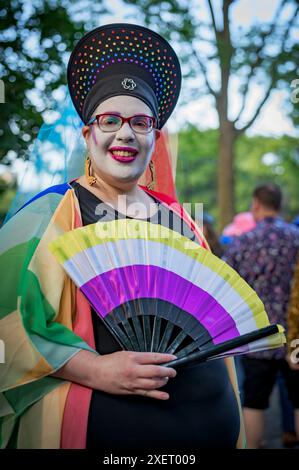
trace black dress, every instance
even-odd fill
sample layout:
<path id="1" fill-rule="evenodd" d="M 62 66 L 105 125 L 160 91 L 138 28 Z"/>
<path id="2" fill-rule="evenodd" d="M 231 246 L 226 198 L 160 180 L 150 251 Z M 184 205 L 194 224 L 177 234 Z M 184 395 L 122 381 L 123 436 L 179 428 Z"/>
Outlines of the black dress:
<path id="1" fill-rule="evenodd" d="M 171 379 L 163 388 L 170 396 L 169 400 L 163 401 L 140 396 L 114 395 L 97 390 L 93 391 L 90 405 L 87 438 L 87 448 L 94 449 L 145 450 L 174 449 L 225 448 L 235 448 L 240 431 L 240 419 L 237 401 L 223 360 L 219 359 L 206 363 L 180 370 L 175 378 Z M 72 183 L 79 201 L 82 217 L 83 225 L 97 222 L 103 218 L 107 221 L 126 217 L 100 200 L 89 191 L 76 182 Z M 122 349 L 97 314 L 92 309 L 92 317 L 96 349 L 101 354 L 108 354 Z M 153 223 L 163 223 L 169 219 L 169 229 L 180 227 L 179 231 L 192 240 L 196 240 L 195 235 L 187 225 L 164 205 L 155 200 L 158 212 L 149 220 Z"/>

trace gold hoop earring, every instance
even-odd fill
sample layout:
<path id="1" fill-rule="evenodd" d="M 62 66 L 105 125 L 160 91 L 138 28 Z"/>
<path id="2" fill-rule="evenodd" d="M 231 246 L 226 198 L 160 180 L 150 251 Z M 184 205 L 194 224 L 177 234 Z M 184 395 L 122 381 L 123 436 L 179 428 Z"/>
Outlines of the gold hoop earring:
<path id="1" fill-rule="evenodd" d="M 151 182 L 147 184 L 147 189 L 152 190 L 154 190 L 156 183 L 156 173 L 153 161 L 151 160 L 149 163 L 149 167 L 151 175 L 152 182 L 151 180 Z"/>
<path id="2" fill-rule="evenodd" d="M 91 160 L 88 156 L 85 161 L 85 175 L 88 185 L 92 186 L 93 185 L 95 184 L 97 180 L 96 177 L 92 176 L 90 173 Z"/>

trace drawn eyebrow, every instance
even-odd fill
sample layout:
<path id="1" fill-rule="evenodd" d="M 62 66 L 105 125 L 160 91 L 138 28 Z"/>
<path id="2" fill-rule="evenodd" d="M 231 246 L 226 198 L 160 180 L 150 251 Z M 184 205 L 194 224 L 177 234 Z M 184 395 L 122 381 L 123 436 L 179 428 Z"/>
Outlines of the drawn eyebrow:
<path id="1" fill-rule="evenodd" d="M 106 111 L 103 113 L 101 114 L 114 114 L 120 116 L 121 116 L 121 113 L 117 111 Z"/>

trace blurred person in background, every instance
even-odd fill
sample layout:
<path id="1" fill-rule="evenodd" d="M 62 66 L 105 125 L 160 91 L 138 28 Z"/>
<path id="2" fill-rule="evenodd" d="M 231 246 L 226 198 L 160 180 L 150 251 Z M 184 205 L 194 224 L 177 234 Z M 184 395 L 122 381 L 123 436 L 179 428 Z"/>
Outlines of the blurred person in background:
<path id="1" fill-rule="evenodd" d="M 282 442 L 285 447 L 295 447 L 298 443 L 296 436 L 294 420 L 294 410 L 292 404 L 289 400 L 285 382 L 283 375 L 279 372 L 277 378 L 277 383 L 279 391 L 279 396 L 281 411 L 281 425 L 283 430 L 282 437 Z M 223 253 L 228 246 L 234 239 L 255 228 L 256 222 L 253 216 L 252 212 L 247 211 L 245 212 L 241 212 L 236 215 L 231 223 L 225 227 L 221 235 L 220 240 Z M 243 390 L 244 374 L 241 357 L 236 356 L 235 361 L 240 393 L 241 401 L 243 401 Z M 291 222 L 299 227 L 299 215 Z"/>
<path id="2" fill-rule="evenodd" d="M 287 333 L 288 354 L 287 359 L 291 369 L 299 371 L 299 256 L 298 254 L 293 279 L 290 300 L 288 310 L 287 323 L 288 329 L 287 327 L 288 335 Z M 287 429 L 283 437 L 284 445 L 288 447 L 292 447 L 299 444 L 299 440 L 298 438 L 299 434 L 298 419 L 296 421 L 296 428 L 297 440 L 292 429 L 290 433 Z M 298 227 L 299 225 L 299 217 L 297 217 L 298 221 Z"/>
<path id="3" fill-rule="evenodd" d="M 251 212 L 247 211 L 248 212 L 241 212 L 234 217 L 232 222 L 224 228 L 220 238 L 220 242 L 224 248 L 231 243 L 234 239 L 234 237 L 237 237 L 251 230 L 255 227 L 256 223 Z"/>
<path id="4" fill-rule="evenodd" d="M 288 360 L 290 367 L 294 370 L 299 370 L 299 255 L 298 255 L 296 263 L 292 285 L 290 300 L 289 304 L 287 320 L 288 328 L 287 342 L 288 346 Z M 297 427 L 297 435 L 299 435 L 299 430 Z"/>
<path id="5" fill-rule="evenodd" d="M 223 254 L 223 250 L 221 244 L 220 245 L 219 239 L 214 227 L 214 217 L 207 213 L 204 213 L 203 218 L 203 233 L 205 238 L 208 243 L 212 253 L 220 258 Z"/>
<path id="6" fill-rule="evenodd" d="M 298 255 L 293 279 L 287 319 L 288 329 L 287 341 L 288 347 L 288 361 L 291 368 L 295 370 L 299 370 L 299 349 L 298 351 L 299 343 L 299 255 Z M 299 434 L 299 429 L 297 429 L 297 434 Z"/>
<path id="7" fill-rule="evenodd" d="M 279 215 L 282 202 L 282 194 L 280 188 L 273 184 L 266 184 L 256 188 L 253 193 L 251 210 L 257 226 L 252 230 L 234 239 L 228 247 L 223 259 L 239 272 L 239 273 L 257 293 L 264 303 L 271 322 L 278 322 L 287 328 L 287 315 L 291 284 L 296 257 L 299 246 L 299 230 L 293 224 L 285 223 Z M 265 351 L 251 354 L 242 359 L 245 377 L 243 387 L 244 396 L 243 400 L 245 425 L 248 448 L 260 448 L 264 435 L 265 422 L 264 411 L 269 405 L 269 400 L 278 372 L 281 371 L 285 379 L 290 399 L 295 409 L 295 415 L 298 433 L 299 419 L 299 371 L 291 369 L 286 358 L 286 352 L 283 348 L 279 350 Z"/>
<path id="8" fill-rule="evenodd" d="M 220 237 L 220 242 L 222 249 L 222 256 L 223 256 L 228 246 L 232 243 L 234 239 L 253 229 L 257 225 L 252 214 L 249 210 L 244 212 L 241 212 L 235 215 L 231 223 L 226 226 L 223 231 Z M 241 357 L 236 355 L 235 359 L 235 363 L 238 381 L 240 397 L 242 403 L 243 397 L 243 390 L 244 374 Z"/>
<path id="9" fill-rule="evenodd" d="M 292 221 L 292 223 L 299 227 L 299 215 L 297 215 Z"/>

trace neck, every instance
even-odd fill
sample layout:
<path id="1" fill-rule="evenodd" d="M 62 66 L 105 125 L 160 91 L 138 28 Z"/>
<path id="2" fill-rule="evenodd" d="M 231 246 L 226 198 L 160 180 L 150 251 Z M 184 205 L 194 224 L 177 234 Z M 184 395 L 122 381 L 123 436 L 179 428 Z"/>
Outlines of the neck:
<path id="1" fill-rule="evenodd" d="M 98 176 L 97 177 L 97 181 L 93 187 L 98 191 L 104 194 L 107 199 L 112 200 L 117 200 L 118 196 L 123 195 L 130 197 L 134 197 L 138 194 L 139 190 L 137 182 L 127 182 L 121 183 L 117 182 L 117 183 L 114 182 L 112 183 L 105 181 Z"/>
<path id="2" fill-rule="evenodd" d="M 279 213 L 279 212 L 269 209 L 266 208 L 261 211 L 260 212 L 255 218 L 256 218 L 256 221 L 260 221 L 268 217 L 272 217 L 273 218 L 278 217 Z"/>
<path id="3" fill-rule="evenodd" d="M 85 176 L 81 176 L 78 181 L 81 185 L 87 188 L 102 200 L 115 206 L 119 200 L 118 198 L 125 195 L 128 203 L 138 201 L 143 201 L 145 197 L 147 199 L 148 197 L 143 190 L 139 188 L 137 182 L 123 183 L 110 183 L 97 176 L 97 180 L 95 184 L 91 186 L 89 185 Z"/>
<path id="4" fill-rule="evenodd" d="M 138 187 L 137 183 L 133 184 L 119 185 L 112 185 L 98 178 L 96 183 L 90 187 L 85 176 L 86 175 L 79 177 L 78 182 L 100 199 L 111 206 L 119 212 L 132 217 L 145 218 L 152 216 L 156 213 L 157 209 L 151 197 L 147 195 L 145 191 Z M 139 203 L 137 208 L 135 203 Z"/>

